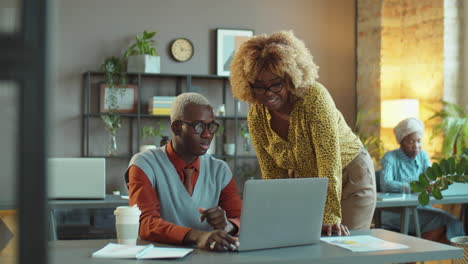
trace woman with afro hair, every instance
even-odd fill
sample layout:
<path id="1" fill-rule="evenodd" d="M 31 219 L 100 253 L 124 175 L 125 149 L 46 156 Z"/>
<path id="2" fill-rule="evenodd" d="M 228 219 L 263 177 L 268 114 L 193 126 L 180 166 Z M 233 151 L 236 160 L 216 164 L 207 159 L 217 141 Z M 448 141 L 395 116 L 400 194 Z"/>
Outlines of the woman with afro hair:
<path id="1" fill-rule="evenodd" d="M 289 30 L 266 35 L 254 36 L 241 45 L 234 55 L 231 66 L 231 75 L 230 80 L 233 96 L 238 99 L 249 103 L 250 107 L 247 120 L 251 137 L 261 170 L 263 179 L 321 177 L 329 178 L 322 231 L 327 234 L 348 235 L 350 230 L 370 228 L 376 201 L 375 172 L 371 158 L 359 139 L 348 126 L 326 88 L 316 80 L 318 76 L 318 67 L 314 64 L 312 56 L 302 41 L 298 39 Z"/>

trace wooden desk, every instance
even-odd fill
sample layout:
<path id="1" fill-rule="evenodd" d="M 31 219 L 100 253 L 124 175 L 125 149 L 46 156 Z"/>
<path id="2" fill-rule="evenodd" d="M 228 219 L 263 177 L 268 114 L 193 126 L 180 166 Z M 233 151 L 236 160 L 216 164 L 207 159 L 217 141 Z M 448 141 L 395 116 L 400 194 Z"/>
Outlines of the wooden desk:
<path id="1" fill-rule="evenodd" d="M 416 234 L 419 238 L 421 236 L 421 232 L 417 210 L 417 206 L 419 205 L 418 198 L 418 194 L 410 194 L 401 199 L 397 200 L 377 200 L 376 207 L 376 218 L 378 220 L 375 227 L 380 227 L 380 209 L 384 208 L 397 207 L 401 208 L 400 228 L 400 232 L 404 234 L 408 234 L 409 224 L 409 218 L 411 214 L 414 218 L 415 224 Z M 438 200 L 432 197 L 429 202 L 430 205 L 439 204 L 464 204 L 468 203 L 468 195 L 460 195 L 458 196 L 446 196 L 442 199 Z"/>
<path id="2" fill-rule="evenodd" d="M 318 263 L 322 264 L 355 263 L 371 264 L 382 263 L 398 263 L 418 261 L 437 260 L 459 258 L 463 256 L 463 249 L 446 245 L 402 234 L 381 229 L 353 231 L 352 235 L 371 235 L 389 241 L 408 245 L 410 249 L 359 253 L 354 253 L 350 251 L 324 243 L 313 245 L 243 252 L 217 253 L 204 251 L 198 249 L 184 258 L 176 260 L 149 260 L 145 261 L 139 260 L 111 259 L 94 259 L 90 257 L 93 252 L 101 248 L 110 242 L 115 242 L 115 240 L 62 240 L 49 242 L 49 263 L 54 264 L 99 264 L 152 263 L 181 263 L 204 264 L 235 263 L 266 263 L 270 264 L 281 263 Z M 1 257 L 0 262 L 4 263 Z"/>
<path id="3" fill-rule="evenodd" d="M 128 205 L 128 200 L 115 195 L 106 195 L 106 199 L 86 200 L 49 200 L 48 203 L 50 218 L 50 233 L 49 235 L 51 240 L 57 240 L 57 227 L 55 219 L 54 209 L 93 209 L 110 208 L 114 208 L 118 206 L 123 206 Z"/>

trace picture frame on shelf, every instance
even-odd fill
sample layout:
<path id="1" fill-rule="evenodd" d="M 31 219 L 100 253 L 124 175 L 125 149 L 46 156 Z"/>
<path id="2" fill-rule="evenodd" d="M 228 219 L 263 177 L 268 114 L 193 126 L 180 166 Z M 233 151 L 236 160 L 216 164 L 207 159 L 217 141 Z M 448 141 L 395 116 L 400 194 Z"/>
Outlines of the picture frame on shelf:
<path id="1" fill-rule="evenodd" d="M 222 76 L 230 76 L 230 66 L 234 52 L 243 42 L 247 40 L 254 35 L 254 31 L 250 29 L 232 29 L 216 28 L 216 61 L 217 75 Z"/>
<path id="2" fill-rule="evenodd" d="M 136 84 L 126 84 L 125 87 L 117 86 L 110 88 L 105 82 L 100 85 L 100 112 L 103 113 L 113 112 L 120 113 L 136 113 L 137 111 L 138 90 Z"/>

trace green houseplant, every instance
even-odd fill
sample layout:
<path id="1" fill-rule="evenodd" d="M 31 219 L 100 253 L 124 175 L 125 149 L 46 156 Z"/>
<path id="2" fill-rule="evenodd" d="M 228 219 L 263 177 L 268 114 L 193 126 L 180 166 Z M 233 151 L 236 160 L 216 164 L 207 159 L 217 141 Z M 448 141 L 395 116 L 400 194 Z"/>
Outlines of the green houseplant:
<path id="1" fill-rule="evenodd" d="M 124 56 L 128 61 L 127 68 L 129 72 L 160 73 L 160 57 L 159 57 L 155 47 L 157 43 L 153 39 L 156 34 L 156 31 L 151 32 L 143 31 L 144 32 L 140 35 L 137 34 L 135 38 L 135 42 L 127 49 Z"/>
<path id="2" fill-rule="evenodd" d="M 242 137 L 243 141 L 243 149 L 245 152 L 249 152 L 251 149 L 252 144 L 250 135 L 247 123 L 242 123 L 239 129 L 240 135 Z"/>
<path id="3" fill-rule="evenodd" d="M 435 120 L 439 121 L 434 127 L 432 137 L 431 135 L 431 140 L 438 136 L 442 135 L 443 137 L 442 149 L 439 158 L 446 158 L 460 156 L 463 150 L 468 147 L 468 105 L 464 108 L 456 104 L 444 101 L 442 101 L 443 107 L 441 111 L 437 111 L 427 120 Z"/>
<path id="4" fill-rule="evenodd" d="M 371 114 L 376 111 L 372 109 L 364 113 L 360 109 L 357 113 L 356 120 L 355 124 L 353 128 L 353 132 L 357 135 L 365 147 L 368 151 L 374 162 L 376 169 L 380 164 L 380 162 L 385 153 L 385 150 L 383 142 L 380 138 L 374 135 L 369 134 L 363 131 L 363 126 L 369 126 L 380 127 L 380 118 L 371 119 L 370 121 L 365 122 Z"/>
<path id="5" fill-rule="evenodd" d="M 217 144 L 217 137 L 218 137 L 224 133 L 224 126 L 222 125 L 220 125 L 217 131 L 213 137 L 211 142 L 210 145 L 209 149 L 207 151 L 208 154 L 214 155 L 216 154 Z"/>
<path id="6" fill-rule="evenodd" d="M 109 91 L 105 99 L 105 103 L 107 106 L 108 110 L 106 114 L 101 116 L 106 129 L 109 133 L 108 155 L 113 156 L 117 155 L 118 148 L 117 147 L 117 139 L 116 137 L 118 129 L 121 127 L 122 123 L 121 117 L 118 113 L 118 102 L 124 95 L 124 89 L 118 89 L 117 86 L 126 84 L 125 68 L 123 60 L 119 57 L 112 56 L 105 59 L 105 60 L 101 67 L 105 74 L 105 81 Z"/>
<path id="7" fill-rule="evenodd" d="M 168 137 L 163 134 L 164 129 L 165 131 L 165 126 L 159 121 L 156 123 L 156 127 L 152 126 L 143 126 L 141 129 L 141 134 L 142 138 L 145 143 L 145 144 L 140 146 L 140 152 L 148 149 L 155 148 L 161 144 L 157 144 L 157 137 L 161 135 L 161 138 Z"/>
<path id="8" fill-rule="evenodd" d="M 427 168 L 425 172 L 420 174 L 418 180 L 410 183 L 411 189 L 414 192 L 419 193 L 418 200 L 421 205 L 427 205 L 431 195 L 438 200 L 443 198 L 441 191 L 448 189 L 450 185 L 455 182 L 464 183 L 468 183 L 468 149 L 465 148 L 459 157 L 451 157 L 447 159 L 443 159 L 439 162 L 434 162 L 431 166 Z"/>

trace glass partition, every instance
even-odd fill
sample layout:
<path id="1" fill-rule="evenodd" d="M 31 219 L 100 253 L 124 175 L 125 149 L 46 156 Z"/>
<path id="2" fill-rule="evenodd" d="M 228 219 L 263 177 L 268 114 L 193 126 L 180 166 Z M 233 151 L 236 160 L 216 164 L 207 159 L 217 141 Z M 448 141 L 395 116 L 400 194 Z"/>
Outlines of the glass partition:
<path id="1" fill-rule="evenodd" d="M 0 80 L 0 147 L 2 151 L 0 153 L 0 167 L 1 169 L 0 178 L 0 255 L 2 258 L 1 264 L 10 264 L 17 263 L 18 233 L 17 207 L 16 204 L 16 179 L 18 178 L 16 168 L 18 124 L 18 88 L 16 82 L 10 81 Z M 6 263 L 2 262 L 5 258 Z"/>

